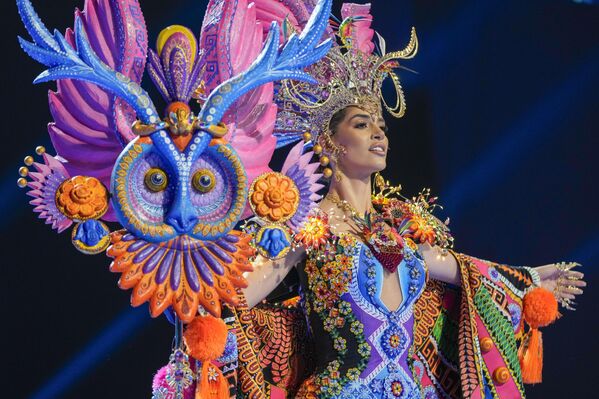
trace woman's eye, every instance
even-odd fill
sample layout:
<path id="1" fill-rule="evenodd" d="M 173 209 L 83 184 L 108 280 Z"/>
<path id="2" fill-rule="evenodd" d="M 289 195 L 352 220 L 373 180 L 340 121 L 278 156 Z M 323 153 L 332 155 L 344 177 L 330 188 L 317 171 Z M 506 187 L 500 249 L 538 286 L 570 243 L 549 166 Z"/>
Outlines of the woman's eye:
<path id="1" fill-rule="evenodd" d="M 192 184 L 194 189 L 202 193 L 206 193 L 210 191 L 214 188 L 216 182 L 214 174 L 210 170 L 206 169 L 200 169 L 194 173 L 192 180 Z"/>
<path id="2" fill-rule="evenodd" d="M 152 168 L 147 171 L 144 177 L 144 182 L 146 186 L 150 191 L 155 192 L 160 192 L 166 189 L 167 185 L 168 185 L 168 181 L 166 173 L 162 170 L 157 168 Z"/>
<path id="3" fill-rule="evenodd" d="M 361 122 L 357 124 L 356 123 L 355 128 L 362 129 L 366 128 L 368 127 L 368 123 L 364 122 Z"/>
<path id="4" fill-rule="evenodd" d="M 383 132 L 388 133 L 389 129 L 389 127 L 385 125 L 384 126 L 380 126 L 380 128 Z"/>

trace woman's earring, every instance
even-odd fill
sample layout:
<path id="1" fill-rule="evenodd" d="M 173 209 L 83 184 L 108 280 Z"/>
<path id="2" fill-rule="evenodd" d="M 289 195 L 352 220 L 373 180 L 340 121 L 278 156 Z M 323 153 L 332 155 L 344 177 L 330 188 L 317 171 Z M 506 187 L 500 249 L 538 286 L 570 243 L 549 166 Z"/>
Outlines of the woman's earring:
<path id="1" fill-rule="evenodd" d="M 334 143 L 331 137 L 330 133 L 323 133 L 318 142 L 314 147 L 315 154 L 319 155 L 321 166 L 326 167 L 323 171 L 324 178 L 329 178 L 334 175 L 336 182 L 341 182 L 343 174 L 340 169 L 338 161 L 339 156 L 343 156 L 346 152 L 345 148 Z M 334 165 L 334 172 L 332 169 L 332 165 Z"/>
<path id="2" fill-rule="evenodd" d="M 337 153 L 332 153 L 331 156 L 332 162 L 334 165 L 334 177 L 336 182 L 340 182 L 342 179 L 342 173 L 339 165 Z"/>
<path id="3" fill-rule="evenodd" d="M 337 151 L 335 151 L 334 156 L 332 156 L 335 167 L 335 171 L 334 174 L 336 182 L 338 182 L 342 181 L 343 177 L 343 173 L 340 167 L 338 160 L 340 156 L 342 157 L 346 152 L 345 148 L 343 147 L 336 147 Z"/>

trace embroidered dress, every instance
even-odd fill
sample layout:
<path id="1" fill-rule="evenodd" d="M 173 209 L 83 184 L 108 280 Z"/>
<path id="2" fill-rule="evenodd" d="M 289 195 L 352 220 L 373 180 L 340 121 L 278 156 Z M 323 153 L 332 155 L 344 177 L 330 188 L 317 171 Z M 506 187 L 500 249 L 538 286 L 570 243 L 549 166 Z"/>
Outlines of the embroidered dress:
<path id="1" fill-rule="evenodd" d="M 420 389 L 415 381 L 409 358 L 414 326 L 413 305 L 424 289 L 426 277 L 425 263 L 418 253 L 410 248 L 404 248 L 404 259 L 396 270 L 402 293 L 402 302 L 396 310 L 389 310 L 380 298 L 382 289 L 384 269 L 368 247 L 353 237 L 345 235 L 336 242 L 337 253 L 332 260 L 321 261 L 312 258 L 307 261 L 306 276 L 308 281 L 307 306 L 311 312 L 310 325 L 315 337 L 317 348 L 317 370 L 313 378 L 319 386 L 319 396 L 338 398 L 421 398 Z M 346 284 L 339 284 L 340 277 L 337 273 L 345 274 Z M 345 268 L 339 263 L 348 263 L 351 267 Z M 349 326 L 349 335 L 343 334 Z M 327 287 L 322 287 L 327 280 Z"/>
<path id="2" fill-rule="evenodd" d="M 459 265 L 461 280 L 460 287 L 428 279 L 426 266 L 413 241 L 429 228 L 441 231 L 442 227 L 421 223 L 416 229 L 402 202 L 401 209 L 384 209 L 386 222 L 399 230 L 402 249 L 397 272 L 403 300 L 396 310 L 388 309 L 381 299 L 384 270 L 390 266 L 387 258 L 375 253 L 376 249 L 350 234 L 334 235 L 329 228 L 326 213 L 315 210 L 307 223 L 310 229 L 300 236 L 308 253 L 305 265 L 298 267 L 302 299 L 286 317 L 285 339 L 274 342 L 263 326 L 280 324 L 281 319 L 256 323 L 275 313 L 261 305 L 251 310 L 238 309 L 240 353 L 238 376 L 244 398 L 407 398 L 474 398 L 524 398 L 524 393 L 517 353 L 517 341 L 522 335 L 522 298 L 537 276 L 530 269 L 497 264 L 454 252 L 446 254 L 455 257 Z M 283 345 L 283 341 L 297 344 Z"/>

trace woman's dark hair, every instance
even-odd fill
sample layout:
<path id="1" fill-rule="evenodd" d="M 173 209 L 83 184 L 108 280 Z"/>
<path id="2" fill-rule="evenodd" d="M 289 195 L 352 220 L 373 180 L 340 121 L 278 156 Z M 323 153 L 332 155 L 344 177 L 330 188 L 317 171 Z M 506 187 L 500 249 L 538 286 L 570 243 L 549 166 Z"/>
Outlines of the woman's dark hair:
<path id="1" fill-rule="evenodd" d="M 331 118 L 329 124 L 329 129 L 331 133 L 331 136 L 335 134 L 339 125 L 344 119 L 345 118 L 347 113 L 348 107 L 346 107 L 336 112 Z"/>

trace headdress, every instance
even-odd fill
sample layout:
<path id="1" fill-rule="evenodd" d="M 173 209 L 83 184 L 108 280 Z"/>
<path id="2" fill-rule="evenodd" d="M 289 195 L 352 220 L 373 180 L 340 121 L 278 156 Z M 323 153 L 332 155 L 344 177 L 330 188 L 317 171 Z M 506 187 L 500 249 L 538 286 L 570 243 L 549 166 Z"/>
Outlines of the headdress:
<path id="1" fill-rule="evenodd" d="M 384 39 L 377 34 L 377 44 L 372 42 L 375 33 L 370 27 L 371 20 L 370 5 L 344 4 L 342 11 L 343 20 L 336 29 L 340 43 L 331 49 L 323 59 L 309 68 L 311 74 L 317 78 L 318 83 L 314 85 L 291 80 L 284 81 L 280 86 L 277 96 L 279 111 L 275 132 L 280 147 L 305 137 L 312 138 L 315 143 L 320 135 L 328 131 L 331 117 L 338 111 L 352 105 L 360 106 L 373 114 L 379 113 L 381 102 L 391 115 L 398 118 L 403 116 L 406 108 L 404 96 L 399 77 L 395 71 L 400 65 L 398 61 L 412 58 L 417 54 L 418 42 L 414 28 L 412 28 L 409 43 L 403 50 L 387 53 Z M 382 91 L 383 80 L 390 78 L 396 93 L 395 103 L 391 105 L 385 100 Z"/>

